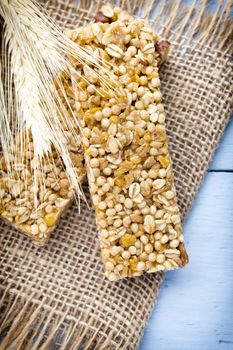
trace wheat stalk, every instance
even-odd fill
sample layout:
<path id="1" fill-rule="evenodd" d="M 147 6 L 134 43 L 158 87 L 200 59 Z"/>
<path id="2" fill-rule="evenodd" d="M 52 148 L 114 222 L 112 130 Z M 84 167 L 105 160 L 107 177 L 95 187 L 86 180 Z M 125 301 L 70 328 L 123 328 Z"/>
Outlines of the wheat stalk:
<path id="1" fill-rule="evenodd" d="M 73 70 L 71 63 L 67 60 L 68 56 L 83 64 L 87 64 L 97 67 L 99 71 L 108 72 L 106 65 L 99 61 L 82 48 L 75 44 L 60 32 L 52 20 L 43 14 L 36 3 L 32 0 L 0 0 L 0 14 L 4 20 L 3 45 L 4 57 L 8 57 L 4 63 L 7 67 L 5 84 L 8 96 L 4 100 L 4 93 L 1 89 L 1 101 L 4 105 L 4 113 L 1 113 L 1 123 L 2 127 L 0 133 L 4 156 L 10 160 L 11 168 L 23 161 L 20 158 L 30 135 L 32 136 L 34 149 L 34 180 L 36 187 L 38 183 L 38 169 L 42 169 L 42 160 L 49 154 L 52 146 L 56 149 L 64 164 L 68 176 L 75 190 L 80 194 L 81 190 L 67 147 L 67 137 L 64 131 L 64 122 L 75 138 L 77 132 L 70 120 L 69 114 L 58 94 L 54 81 L 62 88 L 62 82 L 58 76 L 58 72 L 64 72 L 69 75 Z M 16 152 L 12 153 L 10 148 L 14 134 L 20 134 Z M 16 108 L 16 119 L 10 128 L 15 112 L 12 106 L 12 89 L 14 85 Z M 74 122 L 78 126 L 78 121 L 73 115 Z M 64 100 L 68 101 L 67 95 Z"/>
<path id="2" fill-rule="evenodd" d="M 1 61 L 0 62 L 0 112 L 0 131 L 1 129 L 0 136 L 0 141 L 3 149 L 2 150 L 5 155 L 6 155 L 5 159 L 8 166 L 8 169 L 10 169 L 9 165 L 9 161 L 10 145 L 11 145 L 13 140 L 12 140 L 10 131 L 10 127 L 8 117 L 7 115 L 6 104 L 5 105 L 6 100 L 4 91 L 3 78 L 2 80 L 3 73 Z"/>

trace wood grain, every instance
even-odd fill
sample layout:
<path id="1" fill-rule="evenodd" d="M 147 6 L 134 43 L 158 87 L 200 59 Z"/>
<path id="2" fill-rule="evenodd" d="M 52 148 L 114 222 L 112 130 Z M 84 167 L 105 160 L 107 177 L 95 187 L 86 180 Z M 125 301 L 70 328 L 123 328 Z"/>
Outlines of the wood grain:
<path id="1" fill-rule="evenodd" d="M 217 150 L 212 162 L 211 163 L 209 169 L 211 171 L 233 171 L 233 115 L 228 126 L 225 131 L 224 136 Z"/>

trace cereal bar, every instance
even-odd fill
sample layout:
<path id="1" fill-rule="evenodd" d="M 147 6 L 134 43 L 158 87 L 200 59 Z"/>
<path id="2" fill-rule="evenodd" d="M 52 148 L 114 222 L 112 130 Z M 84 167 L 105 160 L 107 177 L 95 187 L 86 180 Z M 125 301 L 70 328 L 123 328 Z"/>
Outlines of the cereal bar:
<path id="1" fill-rule="evenodd" d="M 0 215 L 2 219 L 14 226 L 18 230 L 32 238 L 35 243 L 42 246 L 48 239 L 51 232 L 56 226 L 59 220 L 60 216 L 64 214 L 66 208 L 71 204 L 73 196 L 73 190 L 65 172 L 60 158 L 55 150 L 49 155 L 48 159 L 44 159 L 43 165 L 40 172 L 37 173 L 39 184 L 38 183 L 37 204 L 35 209 L 34 195 L 35 193 L 35 181 L 33 168 L 32 164 L 33 160 L 33 145 L 32 141 L 24 144 L 24 150 L 21 150 L 23 157 L 23 163 L 14 169 L 13 174 L 9 175 L 7 171 L 6 163 L 3 158 L 0 162 Z M 68 146 L 72 161 L 80 181 L 82 181 L 86 174 L 84 166 L 83 155 L 81 144 L 81 139 L 74 138 L 70 131 L 66 129 L 67 137 L 70 142 Z M 71 107 L 74 105 L 74 98 L 69 79 L 63 75 L 62 79 Z M 16 136 L 13 152 L 18 151 Z M 66 104 L 68 112 L 69 110 L 68 104 Z M 58 89 L 61 97 L 63 96 Z"/>
<path id="2" fill-rule="evenodd" d="M 158 72 L 158 66 L 163 58 L 162 54 L 168 43 L 159 39 L 145 20 L 135 19 L 119 8 L 105 5 L 95 17 L 95 22 L 70 33 L 70 38 L 82 45 L 93 54 L 108 61 L 111 68 L 112 78 L 120 84 L 115 90 L 106 88 L 99 79 L 84 66 L 77 66 L 78 73 L 86 78 L 86 83 L 81 79 L 74 84 L 77 114 L 81 116 L 82 130 L 82 140 L 91 196 L 95 210 L 103 261 L 107 277 L 112 281 L 129 276 L 137 276 L 144 273 L 168 270 L 184 266 L 189 260 L 184 247 L 181 223 L 174 185 L 172 168 L 168 150 L 168 141 L 165 129 L 165 116 Z"/>

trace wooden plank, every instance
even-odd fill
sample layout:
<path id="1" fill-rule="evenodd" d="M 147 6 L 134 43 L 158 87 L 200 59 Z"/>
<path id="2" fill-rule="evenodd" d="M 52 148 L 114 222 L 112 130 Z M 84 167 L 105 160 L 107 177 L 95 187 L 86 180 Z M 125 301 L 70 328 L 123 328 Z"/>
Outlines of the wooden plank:
<path id="1" fill-rule="evenodd" d="M 155 308 L 141 343 L 140 350 L 194 350 L 199 349 L 212 350 L 216 349 L 227 350 L 233 349 L 233 248 L 233 173 L 208 173 L 198 195 L 193 208 L 185 225 L 185 234 L 187 246 L 190 257 L 190 264 L 184 269 L 167 273 L 159 298 L 158 304 Z"/>
<path id="2" fill-rule="evenodd" d="M 223 136 L 215 155 L 210 165 L 209 170 L 214 171 L 224 170 L 233 171 L 233 117 L 232 117 L 226 130 Z"/>

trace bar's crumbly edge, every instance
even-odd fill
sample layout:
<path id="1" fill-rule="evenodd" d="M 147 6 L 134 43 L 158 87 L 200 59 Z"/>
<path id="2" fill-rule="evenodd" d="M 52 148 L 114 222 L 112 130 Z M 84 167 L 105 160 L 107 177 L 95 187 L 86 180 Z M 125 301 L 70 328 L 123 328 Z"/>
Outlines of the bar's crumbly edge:
<path id="1" fill-rule="evenodd" d="M 95 209 L 102 256 L 107 277 L 113 281 L 129 276 L 137 276 L 145 272 L 152 272 L 168 270 L 184 266 L 189 260 L 184 247 L 180 217 L 176 199 L 171 162 L 168 151 L 168 143 L 165 128 L 165 117 L 158 73 L 158 66 L 161 61 L 161 53 L 168 46 L 166 41 L 161 41 L 144 20 L 134 18 L 119 8 L 105 5 L 95 17 L 95 22 L 77 30 L 70 32 L 70 38 L 97 56 L 107 60 L 112 68 L 113 79 L 118 82 L 120 95 L 116 96 L 116 91 L 104 87 L 99 78 L 85 66 L 77 65 L 76 70 L 87 79 L 88 83 L 82 81 L 74 83 L 77 113 L 82 119 L 82 137 L 90 191 Z"/>
<path id="2" fill-rule="evenodd" d="M 7 223 L 11 225 L 20 232 L 30 237 L 36 245 L 43 246 L 49 238 L 51 233 L 58 224 L 60 218 L 65 214 L 66 210 L 72 203 L 74 199 L 74 192 L 65 172 L 64 167 L 60 158 L 55 150 L 45 159 L 42 167 L 44 180 L 41 177 L 41 173 L 38 172 L 38 181 L 44 182 L 38 186 L 37 205 L 35 209 L 34 194 L 35 189 L 34 184 L 34 174 L 32 165 L 33 157 L 33 145 L 32 141 L 24 144 L 23 164 L 20 164 L 18 169 L 13 172 L 10 176 L 7 170 L 6 162 L 3 157 L 0 161 L 0 217 Z M 67 130 L 69 142 L 68 146 L 71 158 L 80 182 L 83 181 L 86 175 L 82 150 L 81 139 L 76 138 Z M 70 80 L 65 73 L 61 73 L 59 77 L 65 90 L 70 106 L 66 103 L 65 98 L 57 84 L 57 90 L 72 119 L 72 114 L 69 107 L 74 108 L 74 98 Z M 17 135 L 16 137 L 13 152 L 17 151 Z M 80 132 L 77 128 L 77 134 Z"/>

